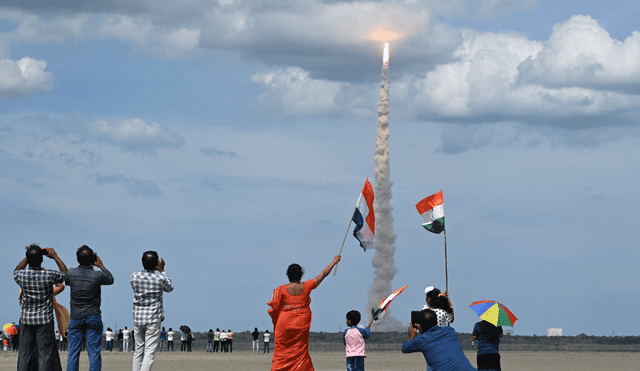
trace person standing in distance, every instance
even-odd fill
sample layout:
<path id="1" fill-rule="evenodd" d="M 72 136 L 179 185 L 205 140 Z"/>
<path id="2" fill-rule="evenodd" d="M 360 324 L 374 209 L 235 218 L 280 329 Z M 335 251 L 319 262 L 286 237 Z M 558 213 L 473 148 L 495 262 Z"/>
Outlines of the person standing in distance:
<path id="1" fill-rule="evenodd" d="M 22 289 L 21 312 L 19 331 L 19 335 L 11 338 L 19 341 L 18 371 L 29 371 L 33 369 L 52 371 L 62 371 L 59 354 L 56 345 L 53 318 L 53 285 L 63 283 L 67 269 L 53 248 L 42 248 L 34 243 L 27 247 L 26 256 L 15 269 L 13 274 L 14 280 Z M 42 265 L 44 255 L 54 259 L 60 271 L 44 269 Z"/>
<path id="2" fill-rule="evenodd" d="M 159 342 L 161 323 L 164 319 L 163 300 L 163 292 L 173 292 L 173 285 L 171 280 L 164 271 L 165 263 L 163 258 L 160 262 L 156 251 L 145 251 L 142 256 L 143 271 L 131 274 L 130 282 L 134 293 L 133 311 L 134 323 L 134 334 L 135 348 L 132 366 L 132 371 L 150 371 L 153 364 L 155 353 Z"/>
<path id="3" fill-rule="evenodd" d="M 501 371 L 499 348 L 500 339 L 503 335 L 503 331 L 502 326 L 496 326 L 484 320 L 476 323 L 473 330 L 472 335 L 473 340 L 478 340 L 477 359 L 477 369 L 482 370 Z"/>
<path id="4" fill-rule="evenodd" d="M 259 338 L 260 334 L 256 326 L 255 329 L 252 333 L 253 340 L 252 349 L 253 352 L 258 352 L 259 348 Z"/>
<path id="5" fill-rule="evenodd" d="M 263 353 L 269 353 L 269 346 L 271 333 L 270 335 L 269 330 L 266 330 L 264 334 L 263 333 L 264 341 L 263 339 L 264 345 Z"/>
<path id="6" fill-rule="evenodd" d="M 67 271 L 65 281 L 66 285 L 71 287 L 70 300 L 69 347 L 67 366 L 67 371 L 79 371 L 79 359 L 83 336 L 86 340 L 90 371 L 99 371 L 103 368 L 101 355 L 103 326 L 100 307 L 101 303 L 101 285 L 111 285 L 115 282 L 112 274 L 106 269 L 98 255 L 88 245 L 82 245 L 76 252 L 77 260 L 80 265 L 76 268 L 72 268 Z M 93 270 L 94 266 L 98 267 L 100 271 Z"/>

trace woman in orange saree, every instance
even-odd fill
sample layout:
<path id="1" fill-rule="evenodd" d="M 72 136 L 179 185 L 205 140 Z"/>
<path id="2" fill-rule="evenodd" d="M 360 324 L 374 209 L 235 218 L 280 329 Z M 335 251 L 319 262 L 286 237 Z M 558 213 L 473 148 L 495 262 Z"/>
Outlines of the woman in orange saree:
<path id="1" fill-rule="evenodd" d="M 314 279 L 302 282 L 303 269 L 297 264 L 292 264 L 287 268 L 287 273 L 290 283 L 280 286 L 273 290 L 272 300 L 267 303 L 272 308 L 268 310 L 274 326 L 274 348 L 271 371 L 287 371 L 291 370 L 302 371 L 314 370 L 313 364 L 308 351 L 309 333 L 312 318 L 312 314 L 309 307 L 311 300 L 309 296 L 312 290 L 316 288 L 340 260 L 340 256 L 336 256 L 330 265 L 326 268 Z"/>

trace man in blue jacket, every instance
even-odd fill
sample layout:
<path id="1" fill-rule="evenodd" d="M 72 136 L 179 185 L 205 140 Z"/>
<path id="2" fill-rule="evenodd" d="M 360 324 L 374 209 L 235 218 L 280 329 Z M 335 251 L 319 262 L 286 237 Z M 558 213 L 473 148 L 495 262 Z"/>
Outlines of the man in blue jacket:
<path id="1" fill-rule="evenodd" d="M 464 354 L 456 332 L 452 327 L 441 327 L 437 326 L 437 318 L 436 313 L 429 309 L 420 311 L 419 323 L 411 324 L 408 330 L 409 340 L 404 342 L 402 348 L 402 353 L 422 352 L 428 365 L 435 371 L 477 371 L 470 363 Z"/>

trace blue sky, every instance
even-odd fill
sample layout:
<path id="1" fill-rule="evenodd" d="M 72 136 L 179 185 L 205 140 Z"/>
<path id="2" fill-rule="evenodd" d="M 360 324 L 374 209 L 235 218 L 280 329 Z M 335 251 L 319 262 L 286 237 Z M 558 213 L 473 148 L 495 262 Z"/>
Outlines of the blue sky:
<path id="1" fill-rule="evenodd" d="M 9 284 L 0 286 L 1 301 L 0 320 L 18 321 L 17 289 L 10 276 L 30 242 L 55 247 L 68 266 L 75 266 L 75 250 L 84 243 L 94 248 L 115 276 L 115 285 L 103 289 L 103 321 L 110 326 L 132 325 L 130 274 L 139 269 L 142 251 L 153 249 L 165 258 L 176 291 L 165 295 L 166 328 L 188 324 L 198 332 L 218 327 L 239 331 L 271 328 L 266 304 L 274 287 L 286 282 L 285 269 L 293 261 L 306 268 L 306 278 L 315 277 L 337 253 L 365 177 L 372 177 L 382 45 L 366 36 L 377 27 L 400 30 L 405 36 L 390 43 L 390 145 L 397 274 L 391 286 L 408 288 L 393 302 L 392 315 L 404 322 L 423 304 L 426 285 L 445 286 L 443 236 L 426 233 L 413 204 L 443 189 L 448 233 L 449 286 L 456 314 L 455 330 L 470 333 L 477 318 L 467 306 L 475 300 L 493 299 L 505 303 L 520 319 L 514 329 L 516 334 L 544 334 L 546 327 L 562 327 L 565 334 L 632 335 L 640 332 L 635 316 L 640 290 L 633 275 L 638 257 L 638 177 L 633 164 L 640 158 L 638 115 L 640 108 L 640 25 L 637 1 L 553 1 L 287 1 L 195 0 L 186 2 L 144 1 L 101 5 L 88 1 L 67 1 L 44 8 L 38 3 L 0 7 L 0 239 L 0 254 Z M 330 275 L 312 295 L 313 331 L 339 331 L 350 309 L 364 311 L 373 277 L 372 251 L 365 252 L 348 236 L 337 276 Z M 600 301 L 613 304 L 614 317 L 595 310 Z M 58 300 L 68 305 L 68 290 Z"/>

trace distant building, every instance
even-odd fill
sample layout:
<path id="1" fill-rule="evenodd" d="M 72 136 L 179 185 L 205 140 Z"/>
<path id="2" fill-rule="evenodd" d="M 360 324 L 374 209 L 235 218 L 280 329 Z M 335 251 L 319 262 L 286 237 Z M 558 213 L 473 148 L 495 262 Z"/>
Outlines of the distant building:
<path id="1" fill-rule="evenodd" d="M 563 336 L 562 329 L 563 328 L 547 328 L 546 331 L 546 336 Z"/>
<path id="2" fill-rule="evenodd" d="M 504 335 L 510 335 L 510 336 L 514 335 L 514 330 L 510 329 L 512 330 L 505 330 L 503 331 Z"/>

